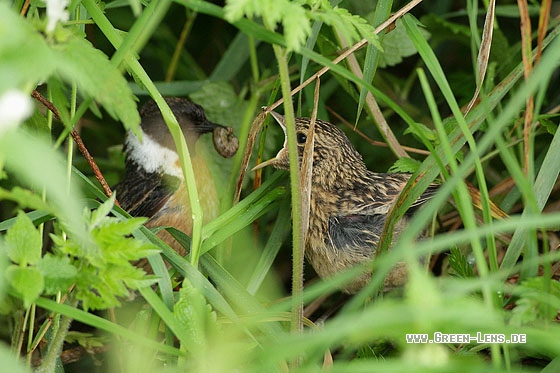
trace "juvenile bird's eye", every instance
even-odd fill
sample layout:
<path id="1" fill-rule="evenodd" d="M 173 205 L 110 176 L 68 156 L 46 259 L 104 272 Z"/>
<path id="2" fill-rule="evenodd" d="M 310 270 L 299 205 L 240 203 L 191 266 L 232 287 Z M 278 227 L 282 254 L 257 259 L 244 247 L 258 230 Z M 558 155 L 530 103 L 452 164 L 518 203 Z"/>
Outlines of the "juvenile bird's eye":
<path id="1" fill-rule="evenodd" d="M 305 144 L 307 139 L 307 136 L 303 133 L 299 132 L 301 133 L 297 133 L 297 140 L 298 144 Z"/>

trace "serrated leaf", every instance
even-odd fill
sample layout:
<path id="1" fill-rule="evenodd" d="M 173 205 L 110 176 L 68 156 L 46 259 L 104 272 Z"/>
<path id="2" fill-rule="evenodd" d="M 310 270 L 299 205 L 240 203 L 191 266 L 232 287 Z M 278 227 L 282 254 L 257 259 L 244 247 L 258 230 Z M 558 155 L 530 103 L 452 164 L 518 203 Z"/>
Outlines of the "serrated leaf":
<path id="1" fill-rule="evenodd" d="M 195 348 L 203 346 L 206 343 L 208 335 L 212 333 L 216 328 L 216 315 L 213 311 L 200 291 L 192 286 L 189 282 L 185 280 L 179 294 L 179 299 L 175 304 L 173 312 L 176 319 L 184 328 L 189 336 L 189 345 Z M 196 356 L 196 350 L 191 352 Z"/>
<path id="2" fill-rule="evenodd" d="M 435 43 L 442 41 L 447 41 L 454 40 L 457 42 L 463 42 L 466 44 L 470 43 L 471 33 L 469 26 L 449 21 L 433 13 L 429 13 L 429 14 L 421 18 L 421 23 L 425 25 L 430 31 Z"/>
<path id="3" fill-rule="evenodd" d="M 413 43 L 408 36 L 400 18 L 396 23 L 396 27 L 385 35 L 381 44 L 383 51 L 381 54 L 379 61 L 379 67 L 393 66 L 403 61 L 403 58 L 411 56 L 417 53 L 417 50 Z M 419 28 L 421 33 L 427 40 L 431 35 L 425 28 Z"/>
<path id="4" fill-rule="evenodd" d="M 9 6 L 7 2 L 0 2 L 0 62 L 0 93 L 9 88 L 13 88 L 27 86 L 34 86 L 39 82 L 47 80 L 50 75 L 55 70 L 55 62 L 47 44 L 42 36 L 35 30 Z"/>
<path id="5" fill-rule="evenodd" d="M 425 139 L 431 142 L 435 142 L 438 139 L 436 134 L 435 131 L 429 128 L 425 125 L 421 123 L 417 123 L 415 124 L 417 125 L 408 127 L 404 132 L 406 134 L 412 134 L 418 138 L 419 140 Z"/>
<path id="6" fill-rule="evenodd" d="M 66 43 L 53 46 L 53 54 L 56 59 L 56 73 L 67 81 L 76 83 L 78 90 L 91 97 L 101 104 L 112 117 L 121 121 L 126 129 L 130 129 L 136 132 L 139 130 L 140 117 L 137 108 L 135 98 L 126 81 L 118 69 L 110 63 L 108 57 L 99 50 L 95 48 L 86 40 L 74 36 Z"/>
<path id="7" fill-rule="evenodd" d="M 114 205 L 115 199 L 115 194 L 112 194 L 110 198 L 109 198 L 96 209 L 92 212 L 91 217 L 91 228 L 94 228 L 100 225 L 111 211 Z"/>
<path id="8" fill-rule="evenodd" d="M 65 338 L 65 343 L 77 343 L 81 346 L 87 349 L 90 349 L 94 347 L 101 347 L 105 344 L 110 342 L 110 338 L 106 336 L 97 336 L 91 333 L 87 333 L 75 331 L 69 331 Z"/>
<path id="9" fill-rule="evenodd" d="M 304 45 L 307 38 L 311 31 L 311 26 L 309 18 L 308 18 L 304 9 L 294 3 L 287 3 L 289 4 L 284 10 L 284 16 L 282 22 L 284 29 L 286 43 L 287 49 L 297 51 Z"/>
<path id="10" fill-rule="evenodd" d="M 40 260 L 41 256 L 42 241 L 40 232 L 35 227 L 30 219 L 24 212 L 20 210 L 15 223 L 7 232 L 6 237 L 6 242 L 9 258 L 14 262 L 24 266 L 28 264 L 35 264 Z"/>
<path id="11" fill-rule="evenodd" d="M 10 200 L 17 203 L 20 207 L 25 208 L 31 208 L 37 210 L 42 210 L 51 213 L 53 212 L 51 207 L 38 195 L 34 193 L 29 190 L 18 187 L 14 187 L 11 191 L 3 190 L 5 189 L 0 188 L 0 200 L 5 199 Z"/>
<path id="12" fill-rule="evenodd" d="M 474 272 L 472 267 L 469 263 L 466 256 L 462 254 L 460 250 L 456 247 L 453 247 L 448 258 L 450 266 L 454 270 L 457 277 L 466 278 L 470 278 L 474 277 Z"/>
<path id="13" fill-rule="evenodd" d="M 22 299 L 26 308 L 29 307 L 42 292 L 44 288 L 44 280 L 40 271 L 34 267 L 22 267 L 14 265 L 8 267 L 5 273 L 6 278 L 9 284 Z"/>
<path id="14" fill-rule="evenodd" d="M 540 116 L 538 119 L 539 123 L 546 129 L 549 134 L 554 135 L 556 132 L 558 128 L 558 123 L 556 123 L 549 119 L 551 117 L 555 117 L 553 116 Z"/>
<path id="15" fill-rule="evenodd" d="M 422 163 L 414 159 L 410 158 L 402 157 L 404 158 L 400 158 L 390 167 L 389 172 L 394 173 L 401 172 L 408 173 L 412 173 L 416 172 L 416 171 L 421 164 Z"/>
<path id="16" fill-rule="evenodd" d="M 374 31 L 375 31 L 374 27 L 368 23 L 365 19 L 357 15 L 351 14 L 347 9 L 338 7 L 335 9 L 336 13 L 347 26 L 350 30 L 355 29 L 351 34 L 355 38 L 349 40 L 357 41 L 361 38 L 365 38 L 370 44 L 381 50 L 382 46 L 379 42 L 378 38 Z"/>
<path id="17" fill-rule="evenodd" d="M 84 309 L 103 309 L 120 305 L 119 297 L 127 297 L 132 289 L 153 284 L 157 279 L 153 276 L 146 276 L 146 273 L 131 262 L 159 252 L 153 244 L 136 239 L 130 235 L 146 221 L 146 218 L 132 218 L 124 220 L 115 217 L 109 216 L 114 200 L 110 199 L 91 213 L 86 210 L 88 230 L 94 243 L 86 248 L 70 239 L 65 240 L 52 235 L 57 251 L 69 255 L 71 259 L 80 270 L 75 276 L 76 286 L 75 290 L 76 298 L 82 302 Z M 58 264 L 65 266 L 69 263 L 61 259 Z M 58 278 L 63 286 L 68 278 Z"/>
<path id="18" fill-rule="evenodd" d="M 516 306 L 512 311 L 512 316 L 511 323 L 515 325 L 522 325 L 529 324 L 533 322 L 547 317 L 551 319 L 555 318 L 560 307 L 560 282 L 553 279 L 547 279 L 541 276 L 527 279 L 520 283 L 514 290 L 513 295 L 520 297 L 516 302 Z"/>
<path id="19" fill-rule="evenodd" d="M 45 281 L 45 294 L 55 294 L 58 292 L 66 292 L 69 288 L 75 281 L 78 271 L 76 267 L 72 265 L 69 258 L 65 256 L 57 256 L 47 253 L 38 264 L 37 267 L 43 276 Z"/>
<path id="20" fill-rule="evenodd" d="M 221 81 L 217 82 L 208 82 L 203 84 L 200 89 L 192 93 L 189 97 L 195 102 L 204 107 L 204 109 L 209 119 L 218 123 L 234 126 L 241 122 L 247 104 L 239 99 L 238 95 L 232 86 L 228 82 Z"/>

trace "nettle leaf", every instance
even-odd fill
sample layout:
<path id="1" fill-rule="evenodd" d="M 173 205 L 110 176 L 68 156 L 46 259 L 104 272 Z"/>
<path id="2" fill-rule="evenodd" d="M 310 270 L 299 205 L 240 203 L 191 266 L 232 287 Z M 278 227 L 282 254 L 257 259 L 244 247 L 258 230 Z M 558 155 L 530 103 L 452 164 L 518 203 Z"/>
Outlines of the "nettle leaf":
<path id="1" fill-rule="evenodd" d="M 468 45 L 470 43 L 471 33 L 469 26 L 449 21 L 433 13 L 429 13 L 421 18 L 421 23 L 428 28 L 433 36 L 433 42 L 438 43 L 440 42 L 453 40 L 458 42 L 462 42 Z"/>
<path id="2" fill-rule="evenodd" d="M 0 2 L 0 92 L 13 88 L 27 86 L 33 86 L 42 81 L 45 81 L 51 75 L 55 68 L 56 64 L 46 41 L 37 31 L 8 5 L 8 2 Z"/>
<path id="3" fill-rule="evenodd" d="M 215 122 L 236 127 L 241 122 L 247 106 L 247 102 L 241 100 L 230 83 L 222 81 L 217 82 L 207 82 L 202 85 L 200 89 L 192 93 L 189 97 L 195 102 L 203 107 L 209 119 Z M 204 138 L 202 136 L 200 140 Z"/>
<path id="4" fill-rule="evenodd" d="M 176 319 L 184 328 L 189 336 L 189 346 L 195 350 L 190 353 L 196 354 L 196 350 L 206 344 L 208 337 L 214 333 L 217 329 L 217 318 L 215 313 L 202 294 L 199 289 L 192 286 L 189 281 L 184 281 L 183 286 L 179 293 L 179 299 L 175 304 L 173 312 Z"/>
<path id="5" fill-rule="evenodd" d="M 286 45 L 289 50 L 299 50 L 305 41 L 311 30 L 310 22 L 302 5 L 286 0 L 228 0 L 224 8 L 226 21 L 233 23 L 244 17 L 250 18 L 257 17 L 261 17 L 264 24 L 269 30 L 275 30 L 278 24 L 282 24 L 285 33 Z"/>
<path id="6" fill-rule="evenodd" d="M 39 296 L 42 292 L 44 288 L 44 279 L 40 271 L 34 267 L 23 267 L 12 265 L 6 269 L 5 275 L 8 282 L 15 291 L 22 299 L 26 308 L 30 306 Z"/>
<path id="7" fill-rule="evenodd" d="M 426 139 L 434 144 L 438 138 L 436 132 L 432 129 L 426 126 L 425 124 L 417 122 L 415 126 L 409 126 L 404 132 L 404 134 L 412 134 L 421 140 Z"/>
<path id="8" fill-rule="evenodd" d="M 381 53 L 379 61 L 379 67 L 393 66 L 402 62 L 403 58 L 411 56 L 417 53 L 417 50 L 413 43 L 407 34 L 405 28 L 402 23 L 402 20 L 398 19 L 395 25 L 396 27 L 385 35 L 382 42 L 383 53 Z M 425 28 L 419 28 L 422 35 L 427 39 L 429 39 L 431 35 Z"/>
<path id="9" fill-rule="evenodd" d="M 130 289 L 152 285 L 157 279 L 153 276 L 147 276 L 143 269 L 135 267 L 131 262 L 159 252 L 154 244 L 136 239 L 132 235 L 146 220 L 146 218 L 132 218 L 124 220 L 109 215 L 115 199 L 109 199 L 92 212 L 86 211 L 87 228 L 93 243 L 86 248 L 70 239 L 64 240 L 56 236 L 52 236 L 58 252 L 68 255 L 69 260 L 61 259 L 55 264 L 63 267 L 67 270 L 65 274 L 56 278 L 57 282 L 56 286 L 64 286 L 73 274 L 71 269 L 66 266 L 70 264 L 80 269 L 75 275 L 74 279 L 76 284 L 75 291 L 76 298 L 82 302 L 84 309 L 103 309 L 120 305 L 119 297 L 128 297 Z"/>
<path id="10" fill-rule="evenodd" d="M 36 229 L 31 220 L 24 212 L 20 210 L 15 223 L 7 232 L 6 237 L 6 242 L 9 258 L 14 262 L 24 267 L 28 264 L 35 264 L 40 260 L 41 256 L 42 241 L 40 232 Z"/>
<path id="11" fill-rule="evenodd" d="M 520 298 L 516 302 L 516 306 L 512 311 L 511 323 L 515 325 L 524 325 L 532 323 L 538 320 L 543 320 L 547 318 L 550 320 L 555 318 L 560 307 L 560 282 L 552 279 L 547 279 L 541 276 L 527 279 L 520 283 L 512 293 Z"/>
<path id="12" fill-rule="evenodd" d="M 19 187 L 15 187 L 10 191 L 0 188 L 0 200 L 10 200 L 18 204 L 22 208 L 29 208 L 37 210 L 41 210 L 49 213 L 53 213 L 53 209 L 37 194 L 29 190 Z"/>
<path id="13" fill-rule="evenodd" d="M 119 294 L 105 284 L 99 275 L 98 271 L 94 266 L 86 265 L 81 268 L 79 274 L 76 279 L 75 294 L 76 299 L 82 302 L 82 306 L 85 310 L 94 309 L 102 309 L 119 306 L 120 303 L 117 297 Z"/>
<path id="14" fill-rule="evenodd" d="M 542 126 L 550 134 L 554 135 L 556 132 L 558 128 L 558 122 L 559 115 L 557 114 L 542 114 L 538 116 L 536 120 L 538 120 Z"/>
<path id="15" fill-rule="evenodd" d="M 92 211 L 90 223 L 91 222 L 90 228 L 95 228 L 102 224 L 105 219 L 109 214 L 114 206 L 115 198 L 115 194 L 111 194 L 113 195 L 109 198 L 96 209 Z"/>
<path id="16" fill-rule="evenodd" d="M 370 44 L 374 45 L 377 49 L 382 49 L 382 47 L 375 32 L 375 28 L 371 25 L 363 18 L 357 15 L 353 15 L 345 8 L 336 7 L 334 10 L 335 15 L 340 18 L 340 21 L 335 23 L 341 27 L 340 29 L 347 37 L 349 41 L 354 42 L 362 38 L 367 39 Z"/>
<path id="17" fill-rule="evenodd" d="M 43 276 L 45 281 L 45 294 L 55 294 L 58 292 L 66 292 L 75 281 L 78 271 L 76 267 L 71 262 L 69 257 L 63 256 L 57 256 L 47 253 L 38 264 L 37 267 Z"/>
<path id="18" fill-rule="evenodd" d="M 117 68 L 111 64 L 107 56 L 90 44 L 87 40 L 75 36 L 70 38 L 66 43 L 53 45 L 52 49 L 56 62 L 56 73 L 67 81 L 76 83 L 79 90 L 83 91 L 85 95 L 90 96 L 102 105 L 112 117 L 122 122 L 125 128 L 135 131 L 139 130 L 140 119 L 135 99 L 125 79 Z"/>
<path id="19" fill-rule="evenodd" d="M 75 331 L 69 331 L 65 338 L 65 342 L 71 344 L 76 343 L 85 348 L 90 350 L 95 347 L 101 347 L 106 344 L 111 342 L 111 339 L 107 336 L 98 336 L 91 333 L 87 333 Z"/>
<path id="20" fill-rule="evenodd" d="M 293 50 L 298 51 L 305 43 L 311 31 L 311 26 L 309 18 L 307 17 L 305 9 L 295 3 L 287 2 L 283 9 L 283 16 L 282 23 L 284 30 L 286 43 L 288 50 Z"/>
<path id="21" fill-rule="evenodd" d="M 71 239 L 65 239 L 61 237 L 57 236 L 53 234 L 50 234 L 50 237 L 58 251 L 73 257 L 82 257 L 86 256 L 88 252 L 94 251 L 97 249 L 92 247 L 86 249 L 73 240 Z"/>
<path id="22" fill-rule="evenodd" d="M 414 173 L 418 168 L 421 164 L 419 161 L 411 158 L 402 157 L 404 158 L 400 158 L 390 167 L 389 172 L 394 173 L 400 172 L 409 173 Z"/>
<path id="23" fill-rule="evenodd" d="M 152 255 L 157 254 L 159 251 L 153 244 L 144 242 L 130 237 L 128 237 L 133 231 L 139 228 L 147 220 L 144 218 L 132 218 L 122 222 L 115 219 L 108 220 L 104 225 L 92 231 L 92 236 L 97 243 L 99 248 L 98 252 L 104 263 L 119 264 L 125 265 L 130 261 L 134 261 Z"/>

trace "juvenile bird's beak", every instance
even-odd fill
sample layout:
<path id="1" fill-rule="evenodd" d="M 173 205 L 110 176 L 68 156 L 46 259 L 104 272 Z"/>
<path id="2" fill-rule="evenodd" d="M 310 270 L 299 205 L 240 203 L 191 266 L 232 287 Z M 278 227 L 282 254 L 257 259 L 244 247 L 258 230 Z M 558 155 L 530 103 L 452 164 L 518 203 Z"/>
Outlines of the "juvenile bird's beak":
<path id="1" fill-rule="evenodd" d="M 276 121 L 282 128 L 284 132 L 285 138 L 284 144 L 282 149 L 278 153 L 275 158 L 270 159 L 259 164 L 252 168 L 252 172 L 270 165 L 276 166 L 279 160 L 286 151 L 287 153 L 287 140 L 286 129 L 285 125 L 284 116 L 273 111 L 270 113 Z"/>

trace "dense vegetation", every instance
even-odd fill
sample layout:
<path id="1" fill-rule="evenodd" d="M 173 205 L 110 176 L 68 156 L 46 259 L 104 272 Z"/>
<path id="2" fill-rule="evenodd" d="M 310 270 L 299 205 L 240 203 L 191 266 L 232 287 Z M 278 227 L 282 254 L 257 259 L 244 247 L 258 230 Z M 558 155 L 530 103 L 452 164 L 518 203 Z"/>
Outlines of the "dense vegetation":
<path id="1" fill-rule="evenodd" d="M 39 367 L 43 371 L 287 371 L 489 371 L 560 370 L 559 204 L 560 138 L 559 16 L 551 1 L 535 2 L 420 1 L 232 0 L 214 3 L 200 0 L 58 1 L 0 1 L 0 317 L 2 369 L 13 372 Z M 343 301 L 337 289 L 355 273 L 347 273 L 321 282 L 303 262 L 301 179 L 273 169 L 244 173 L 246 166 L 275 155 L 285 139 L 278 127 L 259 113 L 261 107 L 273 105 L 292 123 L 294 116 L 312 116 L 341 125 L 371 170 L 415 173 L 385 226 L 387 232 L 434 179 L 443 183 L 438 193 L 418 214 L 388 253 L 389 239 L 382 239 L 370 286 Z M 123 176 L 122 144 L 125 130 L 138 131 L 138 106 L 150 96 L 158 103 L 178 145 L 181 132 L 161 96 L 186 96 L 203 106 L 212 121 L 233 127 L 241 145 L 236 157 L 216 160 L 211 166 L 222 197 L 219 218 L 205 225 L 196 217 L 191 238 L 176 233 L 191 253 L 182 259 L 144 226 L 145 218 L 131 218 L 103 190 L 73 140 L 81 138 L 110 186 Z M 379 290 L 390 267 L 403 260 L 411 267 L 407 286 L 386 294 Z M 148 256 L 155 274 L 148 275 L 130 263 Z M 441 339 L 437 333 L 480 335 L 477 341 Z M 440 343 L 407 343 L 407 334 L 424 334 Z M 182 167 L 189 179 L 188 152 L 182 152 Z M 421 231 L 428 232 L 426 240 L 414 242 Z M 504 343 L 503 339 L 524 339 L 525 343 Z M 421 257 L 431 257 L 424 268 L 418 264 Z M 295 144 L 295 133 L 288 131 L 288 142 Z M 216 155 L 200 148 L 209 161 Z"/>

